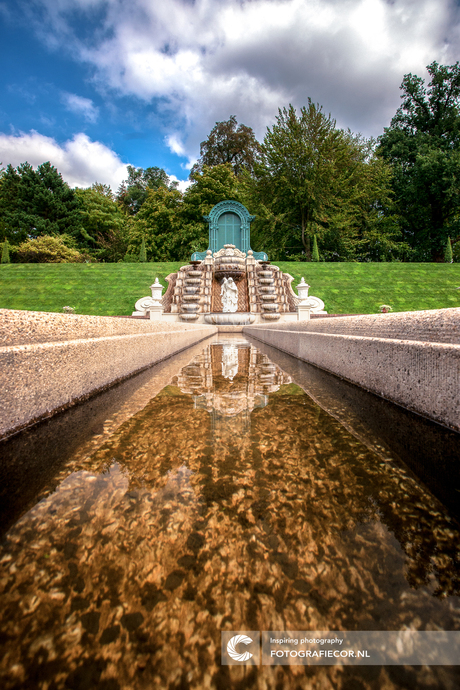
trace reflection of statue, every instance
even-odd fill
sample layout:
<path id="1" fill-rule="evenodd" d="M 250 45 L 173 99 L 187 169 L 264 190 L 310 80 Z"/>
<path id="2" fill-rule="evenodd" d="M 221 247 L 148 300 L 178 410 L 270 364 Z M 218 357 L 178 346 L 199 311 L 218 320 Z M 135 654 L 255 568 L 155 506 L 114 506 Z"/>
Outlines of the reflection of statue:
<path id="1" fill-rule="evenodd" d="M 238 290 L 236 285 L 231 277 L 229 278 L 224 278 L 221 289 L 221 293 L 223 309 L 224 313 L 232 312 L 236 312 L 238 308 Z"/>
<path id="2" fill-rule="evenodd" d="M 222 376 L 231 380 L 231 382 L 238 372 L 238 349 L 233 345 L 223 345 L 222 360 Z"/>

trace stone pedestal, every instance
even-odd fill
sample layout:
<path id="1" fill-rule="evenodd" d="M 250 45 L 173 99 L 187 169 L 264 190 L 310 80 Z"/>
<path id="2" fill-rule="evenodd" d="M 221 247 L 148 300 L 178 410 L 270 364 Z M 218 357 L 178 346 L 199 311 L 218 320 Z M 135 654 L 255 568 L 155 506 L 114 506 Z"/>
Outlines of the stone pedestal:
<path id="1" fill-rule="evenodd" d="M 162 320 L 163 308 L 161 304 L 161 303 L 152 305 L 149 308 L 150 316 L 150 320 L 155 321 Z"/>
<path id="2" fill-rule="evenodd" d="M 297 320 L 300 321 L 308 321 L 310 320 L 311 308 L 308 306 L 304 306 L 306 305 L 299 304 L 297 307 Z"/>

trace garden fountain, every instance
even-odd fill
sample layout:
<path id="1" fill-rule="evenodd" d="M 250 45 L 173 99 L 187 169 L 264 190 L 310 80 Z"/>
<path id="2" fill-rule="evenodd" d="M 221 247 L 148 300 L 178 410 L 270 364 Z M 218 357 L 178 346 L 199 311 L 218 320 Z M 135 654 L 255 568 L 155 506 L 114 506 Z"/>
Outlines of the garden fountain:
<path id="1" fill-rule="evenodd" d="M 298 296 L 292 288 L 293 277 L 270 263 L 265 252 L 254 252 L 250 246 L 250 223 L 253 218 L 242 204 L 234 201 L 223 201 L 216 205 L 205 219 L 209 222 L 209 248 L 204 252 L 193 253 L 191 263 L 181 267 L 179 271 L 167 276 L 168 288 L 162 298 L 158 281 L 151 286 L 152 297 L 144 297 L 137 301 L 133 315 L 150 315 L 151 320 L 176 321 L 234 326 L 262 323 L 307 320 L 312 312 L 325 314 L 324 304 L 318 297 L 308 296 L 308 286 L 303 278 L 298 286 Z M 224 282 L 231 279 L 237 290 L 236 308 L 229 311 L 222 302 L 222 289 Z"/>

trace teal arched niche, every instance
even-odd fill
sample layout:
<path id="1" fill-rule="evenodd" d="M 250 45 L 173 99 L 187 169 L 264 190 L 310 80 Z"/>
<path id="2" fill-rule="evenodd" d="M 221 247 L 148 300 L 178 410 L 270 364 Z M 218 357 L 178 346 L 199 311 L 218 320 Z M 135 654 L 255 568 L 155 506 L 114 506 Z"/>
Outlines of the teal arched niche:
<path id="1" fill-rule="evenodd" d="M 214 253 L 223 248 L 225 244 L 232 244 L 242 251 L 246 253 L 251 249 L 250 242 L 250 224 L 254 220 L 255 216 L 250 215 L 247 209 L 239 202 L 231 200 L 227 200 L 219 203 L 214 206 L 208 216 L 203 216 L 209 225 L 209 240 L 208 249 Z M 204 252 L 195 252 L 191 258 L 192 261 L 203 260 L 206 256 L 206 251 Z M 266 252 L 254 252 L 254 258 L 258 260 L 268 260 Z"/>

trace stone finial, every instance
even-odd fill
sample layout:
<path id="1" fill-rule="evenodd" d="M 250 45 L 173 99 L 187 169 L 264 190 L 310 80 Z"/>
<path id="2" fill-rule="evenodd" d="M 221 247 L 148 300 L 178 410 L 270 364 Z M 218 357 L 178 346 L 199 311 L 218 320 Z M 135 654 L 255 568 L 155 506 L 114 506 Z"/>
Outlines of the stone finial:
<path id="1" fill-rule="evenodd" d="M 152 295 L 152 299 L 157 303 L 161 303 L 161 298 L 163 287 L 160 283 L 158 277 L 156 277 L 154 283 L 150 287 Z"/>
<path id="2" fill-rule="evenodd" d="M 302 277 L 300 282 L 297 286 L 298 295 L 300 299 L 302 302 L 308 299 L 308 291 L 310 287 L 305 281 L 306 280 Z"/>

